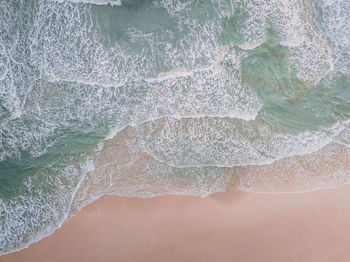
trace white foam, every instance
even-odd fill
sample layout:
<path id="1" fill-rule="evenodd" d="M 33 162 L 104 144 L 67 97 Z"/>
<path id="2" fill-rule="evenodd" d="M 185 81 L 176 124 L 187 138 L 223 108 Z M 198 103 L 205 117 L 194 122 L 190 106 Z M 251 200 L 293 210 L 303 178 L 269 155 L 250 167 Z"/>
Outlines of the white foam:
<path id="1" fill-rule="evenodd" d="M 167 80 L 179 78 L 188 77 L 193 75 L 194 71 L 198 71 L 207 70 L 208 68 L 207 66 L 206 68 L 193 70 L 186 71 L 182 71 L 180 70 L 172 72 L 164 73 L 160 73 L 157 77 L 151 78 L 146 78 L 145 81 L 150 83 L 157 82 L 161 82 Z"/>
<path id="2" fill-rule="evenodd" d="M 4 80 L 8 72 L 8 68 L 4 64 L 0 63 L 0 81 Z"/>
<path id="3" fill-rule="evenodd" d="M 279 159 L 296 155 L 302 155 L 317 151 L 331 142 L 333 137 L 343 130 L 344 125 L 340 123 L 335 124 L 332 128 L 314 132 L 305 132 L 297 135 L 283 134 L 273 134 L 271 130 L 267 132 L 263 131 L 263 127 L 253 121 L 247 123 L 223 119 L 202 118 L 198 119 L 182 119 L 182 121 L 174 118 L 165 118 L 136 126 L 136 130 L 140 136 L 141 150 L 147 153 L 156 159 L 172 166 L 181 168 L 188 167 L 200 167 L 204 166 L 227 167 L 250 165 L 268 164 Z M 270 129 L 266 125 L 265 129 Z"/>
<path id="4" fill-rule="evenodd" d="M 103 5 L 120 6 L 122 5 L 122 1 L 120 0 L 57 0 L 55 1 L 61 2 L 66 1 L 70 1 L 74 3 L 81 3 L 88 4 Z"/>
<path id="5" fill-rule="evenodd" d="M 107 139 L 119 136 L 127 129 L 132 130 L 130 137 L 116 145 L 100 142 L 97 152 L 85 163 L 69 168 L 55 170 L 47 179 L 52 179 L 52 195 L 45 195 L 41 183 L 27 179 L 24 185 L 30 196 L 26 199 L 24 193 L 8 202 L 0 198 L 0 212 L 5 212 L 5 222 L 1 222 L 0 241 L 6 252 L 20 249 L 51 233 L 73 214 L 105 193 L 143 197 L 172 194 L 206 195 L 226 189 L 232 176 L 229 170 L 249 169 L 248 176 L 241 179 L 241 190 L 259 191 L 264 184 L 286 180 L 283 172 L 272 178 L 262 177 L 251 165 L 262 165 L 280 162 L 281 170 L 287 166 L 298 170 L 297 190 L 333 186 L 349 182 L 349 174 L 340 170 L 326 174 L 321 179 L 304 179 L 303 169 L 294 162 L 290 163 L 285 159 L 307 156 L 314 160 L 318 151 L 330 145 L 333 139 L 338 143 L 349 147 L 348 131 L 340 121 L 332 127 L 321 127 L 319 131 L 294 134 L 276 132 L 257 118 L 263 104 L 254 92 L 241 84 L 241 60 L 248 51 L 257 47 L 267 38 L 270 25 L 275 30 L 279 41 L 291 52 L 291 65 L 297 70 L 299 78 L 316 83 L 330 72 L 335 71 L 346 74 L 350 72 L 348 55 L 349 41 L 349 1 L 323 1 L 322 24 L 318 27 L 303 1 L 258 1 L 246 1 L 246 13 L 241 22 L 242 43 L 239 44 L 241 56 L 231 47 L 220 43 L 223 22 L 233 13 L 237 3 L 230 1 L 205 1 L 199 5 L 191 1 L 158 0 L 152 2 L 159 12 L 168 13 L 173 26 L 157 32 L 142 31 L 142 26 L 136 25 L 123 29 L 128 44 L 110 41 L 100 34 L 104 30 L 95 23 L 101 19 L 92 15 L 91 6 L 78 3 L 121 5 L 122 1 L 94 0 L 51 1 L 33 1 L 33 6 L 27 6 L 23 1 L 14 8 L 11 1 L 2 1 L 1 5 L 4 16 L 0 18 L 0 26 L 5 32 L 0 38 L 0 101 L 5 109 L 0 122 L 0 160 L 20 158 L 22 150 L 38 158 L 67 130 L 93 132 L 104 126 L 111 129 Z M 109 147 L 116 149 L 121 146 L 131 155 L 122 165 L 116 158 L 108 158 Z M 24 221 L 21 215 L 28 211 L 31 217 Z M 141 11 L 134 16 L 145 19 Z M 107 155 L 95 162 L 100 153 Z M 15 21 L 23 21 L 20 28 Z M 19 234 L 12 234 L 14 226 Z"/>
<path id="6" fill-rule="evenodd" d="M 249 43 L 237 44 L 238 47 L 244 50 L 250 50 L 254 49 L 258 47 L 263 43 L 264 43 L 264 39 L 265 40 L 264 38 L 262 41 L 254 43 Z"/>
<path id="7" fill-rule="evenodd" d="M 116 87 L 121 87 L 125 85 L 127 83 L 123 82 L 108 82 L 106 83 L 95 80 L 95 81 L 89 78 L 86 79 L 82 78 L 65 78 L 53 75 L 50 75 L 47 79 L 46 77 L 46 81 L 50 83 L 63 82 L 74 82 L 78 84 L 91 86 L 100 86 L 105 88 Z"/>
<path id="8" fill-rule="evenodd" d="M 271 165 L 259 166 L 250 166 L 238 169 L 240 171 L 233 173 L 240 178 L 237 187 L 238 189 L 246 192 L 277 193 L 295 193 L 306 192 L 315 190 L 332 188 L 350 183 L 350 174 L 348 161 L 350 150 L 335 144 L 330 144 L 320 150 L 310 154 L 294 157 L 289 157 L 275 162 Z"/>

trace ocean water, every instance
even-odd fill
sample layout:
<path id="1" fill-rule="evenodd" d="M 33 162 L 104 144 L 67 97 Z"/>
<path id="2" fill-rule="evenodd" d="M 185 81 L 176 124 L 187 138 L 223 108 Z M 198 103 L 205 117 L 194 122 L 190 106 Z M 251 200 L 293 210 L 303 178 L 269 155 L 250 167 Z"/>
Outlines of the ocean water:
<path id="1" fill-rule="evenodd" d="M 344 0 L 0 0 L 0 255 L 21 249 L 51 233 L 82 208 L 104 194 L 141 197 L 150 197 L 167 194 L 197 195 L 203 197 L 215 192 L 235 189 L 253 192 L 302 192 L 350 183 L 350 1 Z"/>

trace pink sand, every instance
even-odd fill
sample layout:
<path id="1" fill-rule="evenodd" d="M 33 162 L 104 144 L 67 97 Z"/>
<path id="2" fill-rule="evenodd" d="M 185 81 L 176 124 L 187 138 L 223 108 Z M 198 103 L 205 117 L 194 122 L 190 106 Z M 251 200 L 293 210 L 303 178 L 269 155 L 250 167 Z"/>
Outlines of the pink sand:
<path id="1" fill-rule="evenodd" d="M 260 194 L 236 192 L 218 193 L 203 199 L 197 197 L 169 196 L 146 199 L 110 196 L 105 196 L 84 209 L 66 223 L 52 235 L 19 252 L 9 254 L 0 258 L 2 262 L 20 261 L 35 262 L 105 261 L 237 261 L 284 261 L 318 261 L 350 261 L 350 186 L 344 186 L 335 189 L 293 194 Z"/>

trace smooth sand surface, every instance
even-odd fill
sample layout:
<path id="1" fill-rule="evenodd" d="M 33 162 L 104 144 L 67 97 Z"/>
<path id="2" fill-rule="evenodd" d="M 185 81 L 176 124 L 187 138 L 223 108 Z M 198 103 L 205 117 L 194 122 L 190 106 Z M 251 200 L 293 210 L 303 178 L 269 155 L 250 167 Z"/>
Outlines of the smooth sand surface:
<path id="1" fill-rule="evenodd" d="M 263 261 L 318 261 L 350 261 L 350 185 L 334 189 L 295 194 L 259 194 L 236 192 L 218 193 L 203 199 L 195 197 L 169 196 L 146 199 L 110 196 L 105 196 L 88 206 L 67 222 L 52 235 L 19 252 L 13 253 L 0 258 L 2 262 L 18 261 L 33 262 L 108 261 Z"/>

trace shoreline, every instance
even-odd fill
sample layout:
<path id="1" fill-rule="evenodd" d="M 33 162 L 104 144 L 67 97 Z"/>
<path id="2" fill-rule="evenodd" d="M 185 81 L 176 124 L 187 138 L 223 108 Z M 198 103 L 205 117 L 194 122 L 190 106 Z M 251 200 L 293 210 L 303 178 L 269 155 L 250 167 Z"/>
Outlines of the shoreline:
<path id="1" fill-rule="evenodd" d="M 350 185 L 345 185 L 340 187 L 302 193 L 274 194 L 235 192 L 216 193 L 205 198 L 186 196 L 174 196 L 170 195 L 152 198 L 136 198 L 107 195 L 102 197 L 86 207 L 66 222 L 51 235 L 20 251 L 11 253 L 0 257 L 0 262 L 33 261 L 37 262 L 45 261 L 214 261 L 350 261 L 350 206 L 347 201 L 350 197 Z"/>

